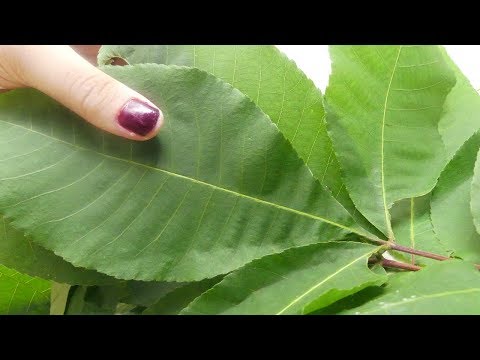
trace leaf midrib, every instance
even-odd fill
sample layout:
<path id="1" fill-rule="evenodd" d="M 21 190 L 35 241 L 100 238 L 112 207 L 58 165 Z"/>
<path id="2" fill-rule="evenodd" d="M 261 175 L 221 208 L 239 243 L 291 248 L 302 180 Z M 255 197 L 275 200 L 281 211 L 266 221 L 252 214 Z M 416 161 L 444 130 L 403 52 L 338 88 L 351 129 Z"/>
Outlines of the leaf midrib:
<path id="1" fill-rule="evenodd" d="M 7 123 L 33 133 L 35 133 L 58 142 L 64 143 L 75 148 L 94 153 L 104 157 L 124 162 L 167 174 L 171 176 L 179 178 L 231 194 L 238 197 L 241 197 L 286 211 L 294 213 L 298 215 L 321 221 L 323 222 L 360 235 L 372 239 L 377 239 L 369 234 L 349 227 L 321 217 L 275 203 L 257 198 L 212 184 L 187 176 L 179 174 L 166 170 L 140 163 L 135 162 L 131 160 L 121 158 L 109 155 L 65 141 L 66 140 L 59 139 L 38 131 L 13 123 L 1 119 L 0 122 Z"/>
<path id="2" fill-rule="evenodd" d="M 385 127 L 386 115 L 388 100 L 390 95 L 392 82 L 396 71 L 402 47 L 400 44 L 394 66 L 392 72 L 388 86 L 385 98 L 383 113 L 382 121 L 381 142 L 381 186 L 385 217 L 385 221 L 387 228 L 388 238 L 393 240 L 394 236 L 390 221 L 390 218 L 387 204 L 386 197 L 384 169 L 384 157 L 385 159 L 384 151 L 384 147 L 385 139 L 384 141 Z"/>

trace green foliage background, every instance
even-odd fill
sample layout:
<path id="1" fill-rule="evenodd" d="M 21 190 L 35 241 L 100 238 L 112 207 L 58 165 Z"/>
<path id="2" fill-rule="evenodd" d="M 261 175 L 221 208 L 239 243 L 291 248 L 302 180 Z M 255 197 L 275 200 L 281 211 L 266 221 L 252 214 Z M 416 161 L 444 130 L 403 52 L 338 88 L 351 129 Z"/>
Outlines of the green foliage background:
<path id="1" fill-rule="evenodd" d="M 103 46 L 97 59 L 102 70 L 146 96 L 163 110 L 166 123 L 157 137 L 147 142 L 134 142 L 99 131 L 44 95 L 28 88 L 0 94 L 0 274 L 0 314 L 480 314 L 480 274 L 473 264 L 480 259 L 480 174 L 477 110 L 480 106 L 479 96 L 441 46 L 331 46 L 332 73 L 325 95 L 292 62 L 273 46 L 124 46 Z M 390 243 L 454 258 L 443 262 L 386 250 Z M 418 272 L 405 272 L 371 265 L 383 256 L 421 267 Z M 109 65 L 116 56 L 130 64 L 123 67 Z"/>

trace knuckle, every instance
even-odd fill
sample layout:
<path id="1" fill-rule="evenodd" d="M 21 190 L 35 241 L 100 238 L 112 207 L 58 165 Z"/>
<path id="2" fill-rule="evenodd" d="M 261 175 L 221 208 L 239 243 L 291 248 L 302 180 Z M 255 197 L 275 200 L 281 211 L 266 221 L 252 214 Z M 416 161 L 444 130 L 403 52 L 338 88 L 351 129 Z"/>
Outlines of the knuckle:
<path id="1" fill-rule="evenodd" d="M 97 73 L 88 75 L 73 73 L 67 73 L 67 79 L 69 96 L 79 100 L 79 110 L 88 117 L 92 115 L 96 110 L 109 104 L 113 100 L 115 91 L 114 92 L 115 84 L 109 78 Z"/>
<path id="2" fill-rule="evenodd" d="M 25 79 L 24 74 L 24 64 L 25 54 L 27 51 L 26 46 L 12 45 L 0 45 L 0 77 L 7 83 L 7 87 L 17 87 L 23 85 L 27 85 L 28 79 Z"/>

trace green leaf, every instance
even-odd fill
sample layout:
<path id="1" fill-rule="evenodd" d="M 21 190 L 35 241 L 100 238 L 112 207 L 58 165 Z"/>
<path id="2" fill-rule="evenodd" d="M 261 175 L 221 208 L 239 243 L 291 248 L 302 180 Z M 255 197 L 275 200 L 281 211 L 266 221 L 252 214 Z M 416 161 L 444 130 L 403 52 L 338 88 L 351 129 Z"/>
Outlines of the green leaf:
<path id="1" fill-rule="evenodd" d="M 446 256 L 450 256 L 450 253 L 437 237 L 434 231 L 430 216 L 430 205 L 431 193 L 421 197 L 401 200 L 394 204 L 391 210 L 393 232 L 397 243 L 404 246 Z M 398 252 L 393 252 L 395 256 L 405 261 L 414 263 L 418 265 L 426 265 L 438 261 L 417 256 Z"/>
<path id="2" fill-rule="evenodd" d="M 28 276 L 20 273 L 15 270 L 0 265 L 0 314 L 49 314 L 50 298 L 50 282 L 45 280 Z"/>
<path id="3" fill-rule="evenodd" d="M 50 251 L 38 245 L 26 236 L 20 231 L 13 228 L 3 217 L 0 221 L 0 263 L 8 267 L 29 275 L 62 283 L 87 285 L 100 284 L 112 284 L 118 282 L 116 279 L 92 270 L 88 270 L 75 267 Z"/>
<path id="4" fill-rule="evenodd" d="M 160 106 L 165 116 L 165 126 L 157 137 L 147 142 L 135 142 L 101 132 L 39 93 L 29 90 L 14 90 L 0 96 L 0 209 L 13 226 L 26 232 L 34 241 L 75 265 L 98 271 L 121 279 L 180 281 L 195 281 L 229 272 L 256 258 L 292 247 L 342 238 L 351 231 L 366 235 L 348 213 L 314 178 L 308 168 L 269 119 L 245 95 L 218 79 L 197 69 L 146 64 L 129 67 L 109 67 L 108 73 L 146 96 Z M 23 105 L 30 104 L 26 113 Z M 7 146 L 2 139 L 10 139 Z"/>
<path id="5" fill-rule="evenodd" d="M 64 315 L 75 315 L 84 314 L 84 310 L 87 310 L 84 298 L 86 294 L 88 287 L 86 286 L 72 286 L 69 291 L 65 310 Z M 99 310 L 96 307 L 95 310 Z"/>
<path id="6" fill-rule="evenodd" d="M 480 235 L 480 154 L 480 150 L 477 154 L 471 188 L 471 203 L 470 201 L 471 212 L 473 216 L 473 221 L 477 231 L 477 235 Z M 480 258 L 480 252 L 476 253 L 478 254 Z"/>
<path id="7" fill-rule="evenodd" d="M 52 282 L 51 285 L 51 298 L 50 311 L 50 315 L 64 315 L 67 308 L 69 298 L 69 294 L 72 287 L 71 285 Z"/>
<path id="8" fill-rule="evenodd" d="M 287 250 L 282 253 L 267 256 L 261 259 L 255 260 L 242 268 L 228 275 L 218 284 L 190 304 L 181 314 L 301 314 L 308 313 L 328 305 L 342 298 L 358 291 L 368 286 L 380 284 L 386 280 L 386 276 L 378 275 L 368 269 L 367 264 L 369 256 L 380 248 L 371 245 L 344 241 L 319 244 Z"/>
<path id="9" fill-rule="evenodd" d="M 321 92 L 309 78 L 287 57 L 274 46 L 263 45 L 257 46 L 246 45 L 242 46 L 170 45 L 116 45 L 114 46 L 101 46 L 98 59 L 100 64 L 110 64 L 113 58 L 118 57 L 126 60 L 129 64 L 150 63 L 190 66 L 209 72 L 240 90 L 257 104 L 292 144 L 294 148 L 311 170 L 313 174 L 354 217 L 362 226 L 379 236 L 376 230 L 355 208 L 341 179 L 340 168 L 327 133 L 324 120 L 325 114 Z"/>
<path id="10" fill-rule="evenodd" d="M 446 61 L 454 72 L 456 77 L 456 83 L 448 95 L 444 104 L 444 112 L 438 126 L 439 131 L 442 137 L 446 150 L 447 159 L 451 159 L 459 149 L 480 127 L 480 96 L 472 86 L 469 81 L 448 55 L 446 51 L 442 48 L 443 55 Z"/>
<path id="11" fill-rule="evenodd" d="M 330 51 L 332 62 L 332 72 L 326 94 L 327 123 L 337 157 L 343 169 L 344 181 L 352 199 L 360 212 L 388 237 L 393 239 L 389 209 L 397 200 L 425 195 L 433 188 L 444 164 L 444 153 L 443 144 L 437 129 L 445 97 L 456 81 L 437 46 L 331 46 Z"/>
<path id="12" fill-rule="evenodd" d="M 341 312 L 339 314 L 392 314 L 399 315 L 403 314 L 414 315 L 430 314 L 445 315 L 480 314 L 480 273 L 472 264 L 458 260 L 450 260 L 433 264 L 419 271 L 390 276 L 388 285 L 383 290 L 381 294 L 376 293 L 374 299 L 358 307 Z"/>
<path id="13" fill-rule="evenodd" d="M 107 286 L 73 286 L 70 290 L 66 308 L 65 315 L 95 314 L 104 315 L 114 314 L 117 310 L 117 306 L 120 300 L 125 294 L 125 286 L 117 286 L 119 285 Z"/>
<path id="14" fill-rule="evenodd" d="M 374 300 L 376 298 L 383 295 L 388 289 L 390 285 L 390 279 L 394 279 L 394 278 L 408 274 L 409 273 L 403 272 L 389 272 L 388 275 L 388 281 L 381 286 L 371 286 L 344 298 L 330 305 L 312 313 L 309 315 L 333 315 L 345 313 L 349 310 L 354 309 Z"/>
<path id="15" fill-rule="evenodd" d="M 146 309 L 142 314 L 147 315 L 174 315 L 178 314 L 196 298 L 215 285 L 223 278 L 221 276 L 210 279 L 206 279 L 199 282 L 184 283 L 184 284 L 161 297 L 157 302 Z"/>
<path id="16" fill-rule="evenodd" d="M 182 287 L 189 283 L 173 282 L 153 282 L 131 281 L 126 281 L 126 289 L 127 295 L 120 299 L 123 303 L 143 306 L 147 307 L 154 304 L 161 298 L 181 287 Z"/>
<path id="17" fill-rule="evenodd" d="M 265 45 L 255 46 L 246 45 L 242 46 L 168 45 L 122 45 L 102 46 L 99 55 L 99 64 L 109 64 L 114 57 L 125 59 L 129 64 L 150 63 L 196 67 L 212 74 L 237 88 L 255 102 L 262 110 L 279 128 L 319 180 L 327 185 L 335 195 L 342 190 L 339 166 L 326 131 L 324 120 L 325 113 L 323 107 L 321 92 L 309 78 L 287 57 L 274 46 Z"/>
<path id="18" fill-rule="evenodd" d="M 120 303 L 116 306 L 115 315 L 137 315 L 141 314 L 145 307 L 138 306 L 130 304 Z"/>
<path id="19" fill-rule="evenodd" d="M 480 134 L 476 134 L 466 142 L 449 163 L 441 174 L 436 187 L 433 192 L 431 203 L 431 217 L 435 232 L 440 241 L 450 250 L 454 251 L 455 255 L 467 260 L 474 262 L 480 261 L 480 236 L 477 232 L 474 225 L 470 205 L 471 199 L 472 181 L 475 163 L 480 145 Z"/>

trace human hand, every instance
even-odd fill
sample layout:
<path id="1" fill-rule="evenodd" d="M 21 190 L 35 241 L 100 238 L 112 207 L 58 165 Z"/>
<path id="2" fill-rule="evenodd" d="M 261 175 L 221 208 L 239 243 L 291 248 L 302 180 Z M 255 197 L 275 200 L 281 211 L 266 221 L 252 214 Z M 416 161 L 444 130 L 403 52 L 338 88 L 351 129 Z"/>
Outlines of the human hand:
<path id="1" fill-rule="evenodd" d="M 92 63 L 92 53 L 88 47 L 80 48 L 80 52 L 86 52 L 90 57 L 90 63 L 67 45 L 1 45 L 0 50 L 0 91 L 26 87 L 36 88 L 64 105 L 92 124 L 104 130 L 119 136 L 135 140 L 147 140 L 155 136 L 163 123 L 163 114 L 156 106 L 143 96 L 96 68 Z"/>

